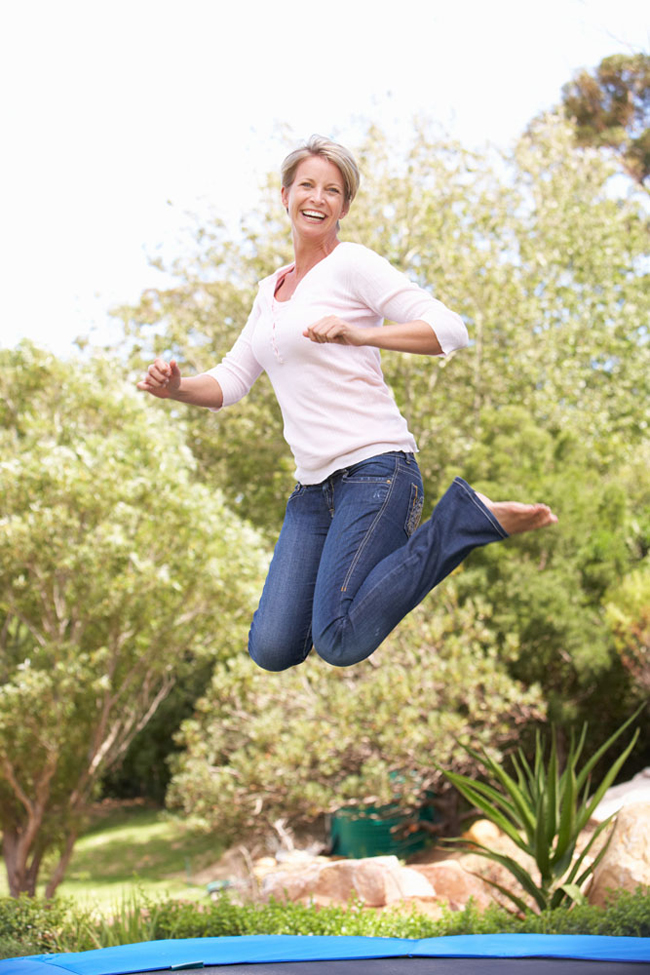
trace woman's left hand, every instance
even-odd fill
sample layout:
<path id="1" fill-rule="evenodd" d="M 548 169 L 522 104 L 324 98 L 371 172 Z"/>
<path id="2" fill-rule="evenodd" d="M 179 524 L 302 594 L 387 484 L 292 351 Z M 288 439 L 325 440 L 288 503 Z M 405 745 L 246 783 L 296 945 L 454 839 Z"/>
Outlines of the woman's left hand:
<path id="1" fill-rule="evenodd" d="M 323 343 L 334 343 L 346 345 L 360 346 L 364 344 L 364 329 L 354 326 L 335 316 L 326 316 L 304 330 L 303 335 L 314 342 Z"/>

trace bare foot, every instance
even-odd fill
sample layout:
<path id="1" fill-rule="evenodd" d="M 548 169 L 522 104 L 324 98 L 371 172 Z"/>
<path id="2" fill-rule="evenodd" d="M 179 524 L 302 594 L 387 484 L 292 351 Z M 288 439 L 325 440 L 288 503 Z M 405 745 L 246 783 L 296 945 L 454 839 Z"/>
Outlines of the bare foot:
<path id="1" fill-rule="evenodd" d="M 557 523 L 558 519 L 547 505 L 539 503 L 535 504 L 524 504 L 516 502 L 493 502 L 485 496 L 477 492 L 478 498 L 482 501 L 495 517 L 499 523 L 509 535 L 523 533 L 528 531 L 545 527 Z"/>

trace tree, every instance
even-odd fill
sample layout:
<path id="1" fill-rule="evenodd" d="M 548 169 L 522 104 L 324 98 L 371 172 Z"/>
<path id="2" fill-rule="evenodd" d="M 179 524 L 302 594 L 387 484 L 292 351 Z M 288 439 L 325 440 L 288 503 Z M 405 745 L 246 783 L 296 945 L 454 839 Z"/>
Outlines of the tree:
<path id="1" fill-rule="evenodd" d="M 638 569 L 626 576 L 615 589 L 611 591 L 607 605 L 607 618 L 613 632 L 617 651 L 620 655 L 624 665 L 631 675 L 636 693 L 643 699 L 647 700 L 650 695 L 650 559 L 647 558 Z"/>
<path id="2" fill-rule="evenodd" d="M 115 362 L 63 363 L 27 344 L 0 355 L 0 523 L 2 534 L 0 553 L 0 821 L 10 894 L 34 894 L 45 856 L 57 852 L 45 893 L 51 896 L 64 875 L 88 802 L 95 796 L 100 777 L 117 762 L 183 673 L 202 657 L 239 652 L 265 562 L 258 535 L 225 507 L 220 493 L 195 482 L 194 465 L 178 423 L 170 425 L 162 412 L 125 385 Z"/>
<path id="3" fill-rule="evenodd" d="M 491 608 L 489 626 L 494 647 L 511 675 L 527 684 L 540 681 L 559 725 L 571 724 L 595 700 L 603 701 L 602 716 L 612 724 L 619 723 L 626 698 L 608 691 L 624 679 L 604 615 L 605 592 L 643 558 L 649 541 L 639 465 L 636 478 L 629 473 L 647 435 L 647 377 L 650 372 L 647 201 L 636 185 L 621 198 L 613 197 L 611 179 L 617 168 L 607 154 L 576 149 L 572 125 L 555 113 L 535 121 L 509 154 L 472 153 L 433 134 L 426 122 L 417 125 L 406 143 L 396 147 L 374 126 L 357 150 L 363 176 L 362 188 L 342 226 L 342 238 L 371 246 L 462 314 L 469 327 L 470 348 L 445 359 L 383 353 L 384 372 L 419 444 L 428 506 L 438 498 L 452 474 L 464 474 L 491 495 L 549 499 L 560 513 L 560 528 L 474 553 L 455 577 L 459 602 L 471 606 L 478 592 Z M 288 228 L 280 205 L 278 180 L 271 176 L 257 212 L 244 218 L 241 239 L 232 242 L 218 224 L 199 228 L 193 250 L 177 262 L 178 287 L 148 292 L 137 307 L 122 312 L 141 363 L 154 351 L 170 350 L 191 369 L 207 369 L 225 352 L 244 323 L 257 279 L 288 259 Z M 196 410 L 183 414 L 202 478 L 217 478 L 230 502 L 270 536 L 277 533 L 292 480 L 292 463 L 282 439 L 280 418 L 269 385 L 260 379 L 246 400 L 215 418 Z"/>
<path id="4" fill-rule="evenodd" d="M 563 87 L 563 102 L 568 117 L 574 120 L 577 144 L 581 146 L 608 147 L 615 151 L 625 170 L 638 184 L 643 185 L 650 175 L 650 56 L 643 52 L 631 55 L 616 54 L 603 59 L 592 74 L 582 69 L 572 81 Z"/>
<path id="5" fill-rule="evenodd" d="M 473 768 L 460 742 L 486 747 L 497 760 L 519 739 L 525 726 L 543 718 L 544 708 L 538 688 L 527 689 L 510 678 L 498 660 L 489 625 L 490 607 L 480 598 L 459 607 L 453 586 L 447 586 L 434 607 L 418 607 L 373 656 L 352 668 L 334 669 L 312 654 L 301 667 L 279 674 L 264 673 L 246 658 L 231 658 L 216 666 L 212 684 L 197 706 L 195 716 L 183 724 L 179 737 L 185 751 L 174 757 L 168 804 L 227 836 L 267 832 L 279 817 L 292 826 L 306 825 L 343 805 L 398 803 L 404 811 L 418 805 L 443 779 L 434 766 L 441 759 L 458 771 Z"/>

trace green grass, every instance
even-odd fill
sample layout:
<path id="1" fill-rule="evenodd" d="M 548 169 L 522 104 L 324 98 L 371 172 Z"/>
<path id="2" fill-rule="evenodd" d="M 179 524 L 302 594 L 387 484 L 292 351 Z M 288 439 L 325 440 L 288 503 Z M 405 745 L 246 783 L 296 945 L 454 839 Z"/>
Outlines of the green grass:
<path id="1" fill-rule="evenodd" d="M 124 805 L 95 815 L 87 832 L 78 840 L 64 881 L 58 889 L 57 895 L 72 899 L 79 905 L 113 909 L 136 890 L 152 898 L 180 898 L 196 901 L 207 899 L 206 887 L 192 882 L 191 876 L 218 860 L 224 848 L 215 837 L 191 831 L 183 821 L 163 811 Z M 4 870 L 0 879 L 0 897 L 9 894 Z M 44 883 L 47 877 L 47 863 L 40 872 Z"/>

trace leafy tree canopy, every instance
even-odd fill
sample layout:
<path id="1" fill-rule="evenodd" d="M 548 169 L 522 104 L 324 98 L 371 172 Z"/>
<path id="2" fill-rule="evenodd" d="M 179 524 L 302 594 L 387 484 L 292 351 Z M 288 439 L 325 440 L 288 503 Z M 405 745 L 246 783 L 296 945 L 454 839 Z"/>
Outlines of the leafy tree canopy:
<path id="1" fill-rule="evenodd" d="M 0 823 L 11 894 L 34 893 L 44 855 L 58 848 L 60 855 L 46 888 L 49 896 L 63 876 L 87 802 L 94 794 L 101 775 L 113 766 L 174 685 L 198 658 L 239 652 L 265 562 L 259 536 L 226 508 L 219 493 L 195 482 L 193 458 L 183 442 L 180 424 L 169 425 L 163 415 L 123 383 L 115 362 L 63 363 L 27 344 L 0 354 L 0 645 Z"/>
<path id="2" fill-rule="evenodd" d="M 629 55 L 618 54 L 604 58 L 593 73 L 582 69 L 563 89 L 563 101 L 568 117 L 575 120 L 576 138 L 579 146 L 609 147 L 616 150 L 627 172 L 641 185 L 650 177 L 650 55 L 643 53 Z"/>

